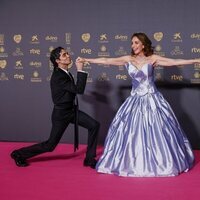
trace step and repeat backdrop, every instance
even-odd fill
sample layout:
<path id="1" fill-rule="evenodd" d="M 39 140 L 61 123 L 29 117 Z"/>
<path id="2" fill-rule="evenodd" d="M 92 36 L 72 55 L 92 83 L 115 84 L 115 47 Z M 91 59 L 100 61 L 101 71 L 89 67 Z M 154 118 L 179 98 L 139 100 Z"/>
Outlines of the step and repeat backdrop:
<path id="1" fill-rule="evenodd" d="M 51 126 L 51 118 L 52 104 L 49 83 L 53 67 L 49 60 L 51 50 L 58 46 L 65 47 L 74 61 L 78 57 L 113 57 L 129 55 L 131 51 L 131 37 L 134 32 L 145 32 L 152 41 L 156 54 L 166 57 L 187 59 L 200 57 L 200 30 L 199 26 L 200 18 L 199 10 L 200 2 L 196 0 L 189 1 L 176 0 L 172 2 L 155 0 L 143 1 L 126 0 L 122 1 L 118 0 L 96 1 L 87 0 L 83 1 L 79 0 L 56 0 L 30 1 L 20 0 L 10 1 L 0 0 L 0 58 L 1 116 L 0 139 L 12 141 L 38 141 L 48 138 Z M 114 115 L 121 104 L 130 93 L 131 81 L 124 66 L 115 66 L 90 64 L 83 67 L 89 73 L 85 95 L 79 97 L 82 109 L 102 123 L 98 142 L 103 143 L 110 123 Z M 200 141 L 199 110 L 200 94 L 199 90 L 200 82 L 200 64 L 168 67 L 159 66 L 155 68 L 154 77 L 159 88 L 175 110 L 178 118 L 189 136 L 194 148 L 198 148 Z M 69 127 L 62 141 L 69 143 L 73 141 L 73 127 Z M 82 128 L 81 140 L 83 144 L 87 141 L 87 132 Z M 76 69 L 72 64 L 71 71 L 76 78 Z"/>
<path id="2" fill-rule="evenodd" d="M 111 57 L 122 56 L 130 54 L 130 34 L 124 34 L 120 32 L 115 34 L 111 34 L 106 32 L 102 33 L 95 33 L 89 32 L 83 33 L 77 36 L 71 32 L 65 32 L 63 35 L 49 34 L 42 36 L 38 33 L 30 35 L 20 33 L 11 35 L 4 34 L 0 34 L 0 69 L 1 67 L 0 81 L 22 81 L 34 83 L 40 83 L 50 80 L 51 74 L 53 67 L 49 59 L 50 53 L 54 48 L 58 46 L 58 41 L 64 46 L 71 56 L 74 56 L 73 38 L 80 43 L 78 48 L 79 50 L 77 55 L 84 57 Z M 196 58 L 200 52 L 200 48 L 197 47 L 200 43 L 200 33 L 195 33 L 190 31 L 189 33 L 181 32 L 175 32 L 171 34 L 160 32 L 155 32 L 153 35 L 149 34 L 155 44 L 155 54 L 163 56 L 169 56 L 175 58 Z M 157 66 L 155 69 L 155 81 L 164 85 L 171 84 L 200 84 L 200 63 L 188 66 L 179 66 L 169 67 Z M 102 73 L 96 75 L 96 73 L 92 70 L 94 66 L 85 65 L 84 69 L 89 72 L 88 83 L 93 83 L 93 79 L 99 78 L 97 79 L 100 81 L 112 79 L 113 80 L 126 80 L 128 79 L 124 66 L 116 67 L 112 74 L 108 74 L 106 68 L 111 66 L 103 66 Z M 166 48 L 161 46 L 167 44 Z M 185 41 L 181 39 L 185 37 Z"/>

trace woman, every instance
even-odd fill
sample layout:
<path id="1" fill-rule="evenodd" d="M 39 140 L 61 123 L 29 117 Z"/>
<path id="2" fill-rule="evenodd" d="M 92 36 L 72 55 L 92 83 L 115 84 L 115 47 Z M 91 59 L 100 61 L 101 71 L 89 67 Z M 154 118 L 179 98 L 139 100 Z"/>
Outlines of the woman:
<path id="1" fill-rule="evenodd" d="M 193 166 L 194 160 L 194 156 L 189 142 L 179 124 L 170 106 L 159 91 L 155 88 L 153 77 L 153 70 L 156 65 L 168 66 L 181 65 L 200 63 L 200 59 L 193 59 L 189 60 L 179 59 L 172 59 L 166 58 L 153 54 L 152 44 L 148 37 L 143 33 L 135 33 L 132 37 L 132 51 L 131 55 L 114 58 L 101 58 L 89 59 L 79 57 L 77 60 L 83 62 L 114 65 L 118 66 L 125 65 L 132 80 L 132 89 L 131 94 L 122 105 L 119 109 L 110 126 L 105 142 L 104 152 L 96 166 L 97 171 L 103 173 L 114 174 L 127 177 L 145 177 L 174 176 L 187 171 Z"/>

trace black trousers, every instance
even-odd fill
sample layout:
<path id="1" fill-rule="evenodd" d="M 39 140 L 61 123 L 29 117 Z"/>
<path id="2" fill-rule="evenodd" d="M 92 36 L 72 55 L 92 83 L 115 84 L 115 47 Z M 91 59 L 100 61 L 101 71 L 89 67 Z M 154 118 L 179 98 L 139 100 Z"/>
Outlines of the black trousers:
<path id="1" fill-rule="evenodd" d="M 19 154 L 22 158 L 27 159 L 40 154 L 47 152 L 52 152 L 55 148 L 59 142 L 66 129 L 70 123 L 75 123 L 75 114 L 74 110 L 56 109 L 54 109 L 52 115 L 52 127 L 50 135 L 48 140 L 40 143 L 25 147 L 22 148 L 15 151 Z M 78 125 L 79 125 L 87 129 L 88 129 L 88 138 L 87 145 L 86 158 L 94 158 L 96 155 L 97 140 L 98 132 L 100 125 L 99 123 L 87 114 L 79 110 L 78 117 Z"/>

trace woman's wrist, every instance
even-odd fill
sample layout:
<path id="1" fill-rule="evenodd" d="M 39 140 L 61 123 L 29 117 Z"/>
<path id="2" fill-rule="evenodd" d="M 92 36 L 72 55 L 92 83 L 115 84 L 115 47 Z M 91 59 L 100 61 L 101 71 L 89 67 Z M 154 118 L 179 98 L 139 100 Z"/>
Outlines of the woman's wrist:
<path id="1" fill-rule="evenodd" d="M 90 63 L 90 59 L 84 59 L 84 62 Z"/>

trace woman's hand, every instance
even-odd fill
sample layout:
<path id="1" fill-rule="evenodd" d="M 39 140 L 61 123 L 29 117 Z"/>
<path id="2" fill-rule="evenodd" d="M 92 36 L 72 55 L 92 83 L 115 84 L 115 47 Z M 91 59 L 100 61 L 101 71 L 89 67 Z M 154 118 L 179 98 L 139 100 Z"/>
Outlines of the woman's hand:
<path id="1" fill-rule="evenodd" d="M 81 57 L 77 57 L 76 62 L 80 62 L 83 63 L 87 61 L 85 59 Z"/>

